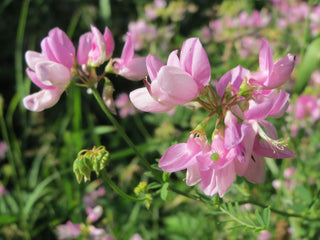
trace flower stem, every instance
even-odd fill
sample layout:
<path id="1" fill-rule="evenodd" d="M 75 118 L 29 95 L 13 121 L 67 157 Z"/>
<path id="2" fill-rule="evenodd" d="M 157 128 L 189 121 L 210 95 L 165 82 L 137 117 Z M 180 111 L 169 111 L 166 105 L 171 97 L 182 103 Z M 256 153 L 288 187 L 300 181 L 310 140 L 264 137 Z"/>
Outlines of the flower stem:
<path id="1" fill-rule="evenodd" d="M 117 129 L 119 133 L 125 141 L 132 149 L 140 159 L 142 164 L 147 168 L 147 169 L 152 170 L 149 163 L 145 158 L 139 151 L 136 146 L 131 140 L 125 132 L 123 128 L 119 123 L 109 111 L 105 105 L 96 88 L 92 87 L 91 89 L 93 94 L 99 105 L 105 114 L 111 122 Z"/>
<path id="2" fill-rule="evenodd" d="M 280 210 L 270 207 L 271 212 L 287 217 L 293 217 L 298 218 L 309 221 L 320 221 L 320 218 L 311 218 L 307 216 L 305 216 L 298 214 L 294 213 L 290 213 Z M 245 201 L 239 201 L 239 205 L 243 205 L 248 203 L 254 205 L 264 208 L 267 208 L 268 206 L 258 202 L 251 200 L 247 200 Z"/>
<path id="3" fill-rule="evenodd" d="M 145 197 L 141 198 L 139 198 L 129 195 L 121 190 L 108 176 L 105 170 L 101 170 L 100 173 L 102 177 L 103 180 L 108 183 L 109 186 L 122 197 L 131 201 L 143 201 L 147 199 Z"/>

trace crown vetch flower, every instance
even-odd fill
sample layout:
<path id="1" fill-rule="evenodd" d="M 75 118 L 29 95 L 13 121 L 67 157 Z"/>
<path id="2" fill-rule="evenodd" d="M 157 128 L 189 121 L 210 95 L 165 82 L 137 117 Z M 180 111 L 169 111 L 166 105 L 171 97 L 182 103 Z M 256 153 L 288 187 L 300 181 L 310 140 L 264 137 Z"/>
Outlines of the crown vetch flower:
<path id="1" fill-rule="evenodd" d="M 260 71 L 252 74 L 251 76 L 250 83 L 254 85 L 259 85 L 266 89 L 272 89 L 276 88 L 280 86 L 289 78 L 291 73 L 293 70 L 295 63 L 295 56 L 291 54 L 287 54 L 284 58 L 281 58 L 276 62 L 274 64 L 272 54 L 269 43 L 268 43 L 267 39 L 263 38 L 261 48 L 259 54 L 259 65 Z"/>
<path id="2" fill-rule="evenodd" d="M 106 27 L 103 35 L 95 26 L 91 25 L 91 32 L 86 33 L 80 36 L 79 40 L 79 44 L 77 54 L 77 60 L 80 65 L 84 64 L 93 67 L 97 67 L 104 63 L 104 62 L 110 58 L 114 50 L 114 40 L 110 31 L 108 27 Z"/>
<path id="3" fill-rule="evenodd" d="M 74 64 L 75 49 L 71 41 L 63 31 L 58 28 L 54 28 L 49 32 L 48 36 L 42 40 L 41 45 L 42 52 L 40 53 L 33 51 L 26 51 L 25 58 L 29 68 L 26 69 L 27 74 L 34 84 L 43 90 L 25 97 L 23 101 L 25 107 L 30 110 L 39 112 L 56 104 L 65 89 L 73 76 L 71 69 Z"/>
<path id="4" fill-rule="evenodd" d="M 127 34 L 127 38 L 124 46 L 122 51 L 121 58 L 115 58 L 114 60 L 115 64 L 114 65 L 114 72 L 130 80 L 141 80 L 145 78 L 147 76 L 146 57 L 134 57 L 134 48 L 131 34 Z"/>
<path id="5" fill-rule="evenodd" d="M 133 104 L 140 110 L 148 112 L 166 112 L 178 105 L 184 104 L 199 96 L 201 89 L 209 83 L 211 75 L 211 67 L 206 53 L 202 46 L 201 41 L 197 38 L 188 38 L 183 44 L 180 55 L 180 60 L 177 54 L 177 50 L 170 53 L 167 61 L 167 65 L 163 65 L 158 59 L 151 55 L 147 55 L 146 63 L 151 83 L 145 81 L 146 87 L 134 90 L 130 94 L 130 98 Z"/>

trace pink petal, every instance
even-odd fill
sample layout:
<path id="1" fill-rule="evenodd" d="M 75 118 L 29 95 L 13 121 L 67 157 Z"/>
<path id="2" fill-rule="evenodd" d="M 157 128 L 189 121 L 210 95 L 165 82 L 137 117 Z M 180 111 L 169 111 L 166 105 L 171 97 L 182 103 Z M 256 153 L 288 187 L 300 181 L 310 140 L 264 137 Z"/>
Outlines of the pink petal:
<path id="1" fill-rule="evenodd" d="M 250 74 L 250 71 L 238 65 L 238 66 L 232 69 L 223 75 L 220 79 L 216 86 L 217 92 L 219 96 L 222 96 L 229 83 L 230 83 L 232 87 L 231 90 L 236 93 L 238 93 L 241 85 L 243 81 L 245 78 L 249 78 Z"/>
<path id="2" fill-rule="evenodd" d="M 187 168 L 196 163 L 196 159 L 194 153 L 189 151 L 187 143 L 180 143 L 171 146 L 168 148 L 161 158 L 159 162 L 159 167 L 163 169 L 164 171 L 169 172 L 174 172 L 182 170 Z"/>
<path id="3" fill-rule="evenodd" d="M 272 123 L 268 122 L 269 121 L 261 120 L 263 121 L 259 121 L 259 124 L 265 128 L 265 131 L 270 138 L 274 139 L 278 139 L 278 136 L 277 131 L 275 127 Z"/>
<path id="4" fill-rule="evenodd" d="M 151 80 L 152 81 L 156 79 L 161 67 L 165 65 L 157 58 L 151 55 L 148 55 L 146 59 L 146 64 L 148 73 Z"/>
<path id="5" fill-rule="evenodd" d="M 274 99 L 274 103 L 272 108 L 268 114 L 269 114 L 269 116 L 277 118 L 282 116 L 286 110 L 288 106 L 288 104 L 289 94 L 284 91 L 280 89 L 280 91 L 277 95 L 273 97 Z"/>
<path id="6" fill-rule="evenodd" d="M 59 43 L 66 48 L 69 53 L 73 55 L 75 55 L 75 48 L 72 42 L 66 34 L 65 32 L 60 29 L 56 27 L 55 29 L 50 30 L 48 36 L 54 40 L 54 41 Z"/>
<path id="7" fill-rule="evenodd" d="M 259 63 L 260 71 L 266 71 L 270 73 L 272 72 L 273 66 L 273 59 L 271 49 L 269 44 L 266 38 L 263 38 L 261 48 L 259 54 Z"/>
<path id="8" fill-rule="evenodd" d="M 290 76 L 294 68 L 295 64 L 295 56 L 291 54 L 289 54 L 283 58 L 280 58 L 273 66 L 273 70 L 268 80 L 265 84 L 268 88 L 273 89 L 271 88 L 276 88 L 284 84 L 285 82 Z"/>
<path id="9" fill-rule="evenodd" d="M 54 88 L 56 89 L 50 89 L 42 90 L 38 92 L 31 95 L 27 96 L 23 99 L 23 103 L 26 108 L 31 111 L 39 112 L 51 107 L 57 103 L 63 91 L 63 90 L 59 88 Z"/>
<path id="10" fill-rule="evenodd" d="M 188 186 L 192 186 L 198 183 L 201 179 L 201 177 L 199 169 L 197 165 L 198 164 L 195 164 L 187 168 L 186 179 L 186 183 Z"/>
<path id="11" fill-rule="evenodd" d="M 47 61 L 47 59 L 40 53 L 33 51 L 27 51 L 25 54 L 25 58 L 27 63 L 29 67 L 33 70 L 35 69 L 35 65 L 39 62 L 43 61 Z"/>
<path id="12" fill-rule="evenodd" d="M 146 66 L 146 58 L 144 57 L 136 57 L 138 58 L 134 58 L 126 65 L 119 69 L 118 74 L 130 80 L 141 80 L 145 78 L 148 74 Z"/>
<path id="13" fill-rule="evenodd" d="M 44 82 L 40 81 L 35 72 L 31 71 L 27 68 L 26 71 L 28 76 L 32 81 L 32 82 L 40 88 L 43 89 L 52 89 L 56 88 L 56 87 L 52 85 L 49 81 Z"/>
<path id="14" fill-rule="evenodd" d="M 159 85 L 162 91 L 166 92 L 174 100 L 175 104 L 184 104 L 197 97 L 199 93 L 198 86 L 190 75 L 181 69 L 176 67 L 168 66 L 163 66 L 160 70 L 158 74 L 157 79 L 159 81 Z"/>
<path id="15" fill-rule="evenodd" d="M 98 66 L 105 62 L 106 58 L 106 48 L 105 41 L 102 34 L 95 26 L 91 25 L 92 38 L 91 45 L 91 49 L 89 52 L 88 57 L 89 55 L 88 64 L 90 66 L 96 67 Z"/>
<path id="16" fill-rule="evenodd" d="M 218 190 L 216 182 L 216 171 L 218 170 L 211 169 L 210 170 L 204 171 L 200 171 L 201 177 L 201 183 L 200 188 L 206 195 L 211 196 L 219 192 L 218 191 Z"/>
<path id="17" fill-rule="evenodd" d="M 132 39 L 131 34 L 130 35 L 128 32 L 126 41 L 122 51 L 121 58 L 123 60 L 123 64 L 125 65 L 129 62 L 130 62 L 134 55 L 134 48 Z"/>
<path id="18" fill-rule="evenodd" d="M 49 60 L 62 64 L 68 68 L 70 69 L 73 65 L 74 59 L 73 60 L 74 55 L 71 54 L 66 47 L 55 41 L 51 38 L 47 37 L 41 43 L 42 50 L 44 54 Z"/>
<path id="19" fill-rule="evenodd" d="M 218 190 L 219 196 L 222 198 L 231 186 L 232 185 L 235 178 L 235 168 L 233 163 L 230 164 L 224 168 L 216 171 L 216 183 Z"/>
<path id="20" fill-rule="evenodd" d="M 264 182 L 265 174 L 265 163 L 264 158 L 256 154 L 253 154 L 246 171 L 244 175 L 245 178 L 249 181 L 253 183 L 262 183 Z"/>
<path id="21" fill-rule="evenodd" d="M 270 99 L 264 101 L 261 103 L 257 103 L 257 102 L 253 100 L 249 100 L 249 108 L 246 112 L 244 116 L 246 120 L 252 119 L 257 120 L 261 120 L 267 117 L 270 111 L 273 106 L 273 101 Z"/>
<path id="22" fill-rule="evenodd" d="M 290 158 L 294 157 L 296 154 L 294 153 L 289 149 L 283 146 L 278 146 L 272 145 L 272 144 L 265 141 L 257 141 L 254 146 L 254 151 L 261 156 L 277 159 Z"/>
<path id="23" fill-rule="evenodd" d="M 183 44 L 180 55 L 180 59 L 181 67 L 187 72 L 192 75 L 196 82 L 199 88 L 206 86 L 209 82 L 211 77 L 211 67 L 206 53 L 199 39 L 197 38 L 188 38 Z"/>
<path id="24" fill-rule="evenodd" d="M 172 66 L 180 68 L 180 61 L 177 55 L 178 50 L 174 50 L 176 51 L 172 51 L 169 56 L 167 61 L 167 65 L 170 66 Z"/>
<path id="25" fill-rule="evenodd" d="M 106 46 L 106 59 L 109 59 L 111 56 L 114 50 L 115 46 L 114 40 L 111 32 L 108 27 L 105 27 L 104 35 L 103 36 Z"/>
<path id="26" fill-rule="evenodd" d="M 87 63 L 89 56 L 88 56 L 90 49 L 91 51 L 91 47 L 92 37 L 93 37 L 91 32 L 88 32 L 80 36 L 79 41 L 78 49 L 77 54 L 77 60 L 80 65 L 87 64 Z"/>
<path id="27" fill-rule="evenodd" d="M 65 88 L 65 87 L 70 81 L 72 76 L 68 68 L 61 64 L 56 63 L 51 61 L 45 61 L 47 62 L 42 62 L 37 64 L 35 70 L 36 73 L 40 81 L 41 81 L 45 84 L 50 83 L 56 87 Z"/>
<path id="28" fill-rule="evenodd" d="M 136 108 L 142 111 L 149 112 L 164 112 L 168 111 L 174 107 L 175 106 L 161 104 L 152 97 L 151 96 L 148 91 L 147 88 L 140 88 L 130 92 L 129 96 L 131 101 Z"/>

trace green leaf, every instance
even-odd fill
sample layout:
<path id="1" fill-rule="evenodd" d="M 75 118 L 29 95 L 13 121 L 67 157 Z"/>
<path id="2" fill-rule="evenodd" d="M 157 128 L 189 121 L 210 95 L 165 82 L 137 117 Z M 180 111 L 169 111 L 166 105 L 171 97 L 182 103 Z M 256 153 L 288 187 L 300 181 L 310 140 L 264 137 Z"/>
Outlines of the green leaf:
<path id="1" fill-rule="evenodd" d="M 153 182 L 149 184 L 148 185 L 147 189 L 149 190 L 153 189 L 157 189 L 161 187 L 161 184 L 156 182 Z"/>
<path id="2" fill-rule="evenodd" d="M 258 221 L 261 226 L 265 226 L 266 225 L 263 220 L 258 210 L 256 208 L 255 213 L 255 215 Z"/>
<path id="3" fill-rule="evenodd" d="M 15 216 L 13 216 L 9 214 L 1 214 L 0 217 L 0 225 L 2 225 L 9 224 L 17 222 L 18 218 Z"/>
<path id="4" fill-rule="evenodd" d="M 269 207 L 267 209 L 266 207 L 263 211 L 263 218 L 264 222 L 267 227 L 270 225 L 271 213 L 271 211 Z"/>
<path id="5" fill-rule="evenodd" d="M 160 195 L 161 199 L 166 200 L 168 193 L 168 189 L 169 183 L 165 182 L 167 183 L 164 183 L 161 189 Z"/>
<path id="6" fill-rule="evenodd" d="M 303 92 L 309 81 L 312 73 L 313 73 L 320 64 L 320 38 L 318 38 L 311 42 L 307 49 L 305 54 L 301 61 L 300 66 L 299 64 L 298 70 L 295 88 L 295 93 L 300 94 Z"/>

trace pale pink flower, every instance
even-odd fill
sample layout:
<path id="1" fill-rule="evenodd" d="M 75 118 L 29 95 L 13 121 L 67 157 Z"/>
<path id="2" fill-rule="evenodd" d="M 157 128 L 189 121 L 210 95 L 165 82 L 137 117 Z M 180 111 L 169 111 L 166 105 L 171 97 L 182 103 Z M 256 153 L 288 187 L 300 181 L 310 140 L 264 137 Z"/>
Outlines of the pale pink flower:
<path id="1" fill-rule="evenodd" d="M 272 185 L 275 189 L 279 189 L 282 185 L 281 181 L 278 179 L 272 181 Z"/>
<path id="2" fill-rule="evenodd" d="M 118 95 L 115 101 L 115 106 L 119 109 L 119 113 L 120 117 L 124 118 L 129 115 L 133 115 L 136 111 L 131 102 L 130 103 L 129 95 L 126 93 L 122 93 Z"/>
<path id="3" fill-rule="evenodd" d="M 147 75 L 146 58 L 144 57 L 134 57 L 134 52 L 133 43 L 132 39 L 131 34 L 127 34 L 127 38 L 124 46 L 122 51 L 121 58 L 118 58 L 114 59 L 115 64 L 114 65 L 114 72 L 130 80 L 140 80 L 144 79 Z"/>
<path id="4" fill-rule="evenodd" d="M 271 239 L 271 235 L 269 231 L 265 230 L 264 230 L 262 231 L 261 231 L 258 237 L 258 240 L 267 240 Z"/>
<path id="5" fill-rule="evenodd" d="M 90 192 L 84 195 L 83 200 L 85 204 L 89 207 L 94 208 L 97 204 L 97 200 L 98 202 L 99 197 L 101 197 L 105 195 L 105 191 L 104 187 L 99 187 L 97 190 L 93 190 Z"/>
<path id="6" fill-rule="evenodd" d="M 290 167 L 285 169 L 283 174 L 286 179 L 290 179 L 295 172 L 296 172 L 296 168 L 294 167 Z"/>
<path id="7" fill-rule="evenodd" d="M 81 225 L 79 224 L 74 224 L 70 221 L 69 220 L 66 224 L 62 224 L 57 226 L 56 229 L 58 232 L 58 239 L 62 240 L 65 239 L 75 239 L 80 236 L 81 230 Z"/>
<path id="8" fill-rule="evenodd" d="M 181 105 L 185 104 L 199 96 L 201 89 L 209 83 L 211 75 L 211 67 L 207 55 L 198 38 L 190 38 L 185 41 L 181 49 L 180 60 L 177 54 L 177 50 L 172 52 L 169 56 L 167 61 L 167 65 L 163 65 L 159 60 L 151 55 L 147 56 L 146 63 L 151 83 L 144 80 L 146 87 L 134 90 L 130 94 L 130 99 L 136 108 L 143 111 L 150 112 L 165 112 L 171 110 L 177 105 Z"/>
<path id="9" fill-rule="evenodd" d="M 24 106 L 29 110 L 38 112 L 51 107 L 56 104 L 62 94 L 73 76 L 71 70 L 74 64 L 75 49 L 71 41 L 63 31 L 58 28 L 55 28 L 50 31 L 48 36 L 42 40 L 41 45 L 42 52 L 40 53 L 32 51 L 27 51 L 25 55 L 26 61 L 29 67 L 26 71 L 30 79 L 42 90 L 38 92 L 28 96 L 23 99 Z"/>
<path id="10" fill-rule="evenodd" d="M 133 46 L 135 50 L 141 50 L 144 44 L 148 44 L 156 39 L 158 34 L 156 29 L 154 27 L 150 26 L 145 22 L 147 21 L 140 19 L 142 20 L 140 20 L 136 22 L 130 22 L 128 28 L 129 35 L 131 35 L 132 39 Z M 127 38 L 128 37 L 128 33 L 126 37 Z"/>
<path id="11" fill-rule="evenodd" d="M 103 35 L 95 26 L 91 25 L 91 32 L 86 33 L 80 36 L 79 40 L 79 44 L 77 54 L 77 60 L 80 65 L 85 65 L 93 67 L 99 66 L 103 63 L 110 58 L 114 50 L 114 42 L 113 37 L 108 27 L 106 27 Z"/>
<path id="12" fill-rule="evenodd" d="M 133 235 L 130 239 L 131 240 L 143 240 L 141 236 L 137 233 Z"/>
<path id="13" fill-rule="evenodd" d="M 320 118 L 320 114 L 319 107 L 317 101 L 317 100 L 314 96 L 302 95 L 300 96 L 299 96 L 295 104 L 295 110 L 294 115 L 295 119 L 299 120 L 303 119 L 307 116 L 310 116 L 315 119 L 319 119 Z"/>
<path id="14" fill-rule="evenodd" d="M 112 240 L 113 238 L 109 235 L 106 233 L 105 229 L 99 228 L 94 227 L 96 226 L 90 225 L 89 228 L 89 234 L 91 238 L 89 239 L 94 240 L 101 240 L 108 239 Z"/>
<path id="15" fill-rule="evenodd" d="M 269 43 L 268 43 L 267 39 L 263 38 L 261 47 L 259 55 L 259 63 L 260 71 L 255 73 L 251 74 L 251 78 L 249 81 L 252 85 L 259 86 L 265 89 L 272 89 L 276 88 L 280 86 L 289 78 L 291 73 L 293 70 L 295 63 L 295 58 L 293 54 L 289 54 L 283 58 L 281 58 L 276 62 L 274 64 L 272 54 Z"/>
<path id="16" fill-rule="evenodd" d="M 103 212 L 103 208 L 99 205 L 98 205 L 93 208 L 89 207 L 86 208 L 87 217 L 87 221 L 91 222 L 91 223 L 96 221 L 101 217 Z"/>
<path id="17" fill-rule="evenodd" d="M 0 198 L 5 195 L 9 194 L 8 190 L 2 185 L 0 185 Z"/>

